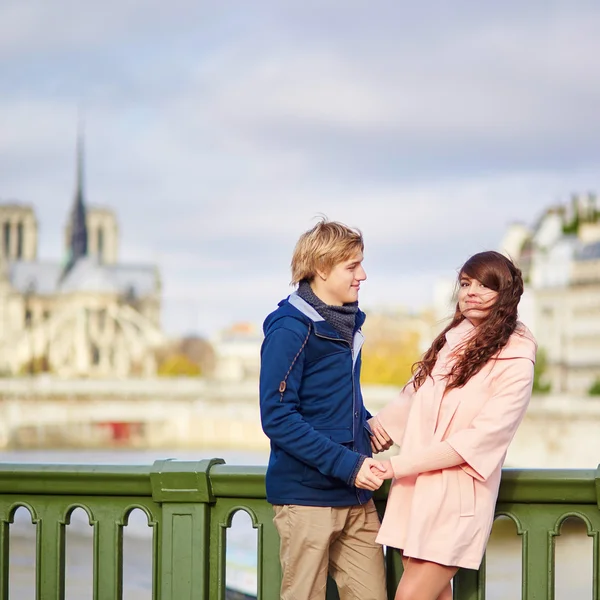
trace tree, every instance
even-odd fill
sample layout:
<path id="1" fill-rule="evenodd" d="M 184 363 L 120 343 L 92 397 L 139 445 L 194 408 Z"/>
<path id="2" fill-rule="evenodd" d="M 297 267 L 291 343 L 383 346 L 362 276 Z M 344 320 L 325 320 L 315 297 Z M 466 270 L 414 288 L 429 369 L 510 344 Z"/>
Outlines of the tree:
<path id="1" fill-rule="evenodd" d="M 214 371 L 216 363 L 216 359 L 215 352 L 211 344 L 206 340 L 197 336 L 188 336 L 181 339 L 176 346 L 177 351 L 188 357 L 191 361 L 199 366 L 203 374 L 208 375 Z"/>
<path id="2" fill-rule="evenodd" d="M 362 356 L 361 380 L 363 384 L 376 384 L 402 386 L 406 384 L 411 377 L 411 367 L 420 358 L 418 346 L 419 337 L 415 332 L 409 332 L 401 337 L 389 339 L 379 339 L 369 342 L 367 338 Z"/>
<path id="3" fill-rule="evenodd" d="M 216 359 L 214 350 L 209 342 L 201 338 L 191 336 L 172 340 L 156 351 L 155 355 L 158 366 L 157 372 L 159 376 L 179 375 L 184 376 L 196 376 L 200 375 L 209 376 L 214 371 Z"/>
<path id="4" fill-rule="evenodd" d="M 164 377 L 197 377 L 202 373 L 199 365 L 190 360 L 187 356 L 181 353 L 174 353 L 169 355 L 159 364 L 157 372 L 158 375 Z"/>
<path id="5" fill-rule="evenodd" d="M 591 396 L 600 396 L 600 378 L 597 378 L 593 384 L 589 387 L 588 394 Z"/>
<path id="6" fill-rule="evenodd" d="M 541 347 L 537 352 L 534 370 L 533 393 L 544 394 L 550 392 L 551 388 L 551 384 L 546 381 L 545 375 L 547 368 L 547 358 L 546 351 Z"/>
<path id="7" fill-rule="evenodd" d="M 47 356 L 43 355 L 44 356 L 38 356 L 31 359 L 25 363 L 20 366 L 19 373 L 22 375 L 36 375 L 42 373 L 50 373 L 52 369 Z"/>

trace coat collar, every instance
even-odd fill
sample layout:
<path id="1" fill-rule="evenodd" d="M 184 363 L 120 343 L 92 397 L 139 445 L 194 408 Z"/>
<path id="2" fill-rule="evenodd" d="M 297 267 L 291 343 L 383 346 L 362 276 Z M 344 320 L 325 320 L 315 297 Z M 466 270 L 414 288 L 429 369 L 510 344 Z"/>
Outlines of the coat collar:
<path id="1" fill-rule="evenodd" d="M 448 331 L 445 335 L 446 340 L 450 349 L 453 350 L 458 346 L 464 343 L 475 332 L 475 328 L 469 320 L 465 318 L 457 325 Z"/>
<path id="2" fill-rule="evenodd" d="M 522 323 L 518 322 L 515 331 L 511 336 L 506 346 L 502 349 L 498 355 L 497 359 L 526 358 L 535 363 L 537 348 L 537 343 L 531 331 Z"/>
<path id="3" fill-rule="evenodd" d="M 536 341 L 530 330 L 523 323 L 518 322 L 515 331 L 510 337 L 506 345 L 500 351 L 496 357 L 498 359 L 523 358 L 527 358 L 534 362 L 536 354 L 537 346 Z M 466 318 L 457 325 L 447 332 L 445 336 L 449 348 L 452 352 L 459 346 L 465 343 L 474 333 L 476 329 L 470 321 Z"/>

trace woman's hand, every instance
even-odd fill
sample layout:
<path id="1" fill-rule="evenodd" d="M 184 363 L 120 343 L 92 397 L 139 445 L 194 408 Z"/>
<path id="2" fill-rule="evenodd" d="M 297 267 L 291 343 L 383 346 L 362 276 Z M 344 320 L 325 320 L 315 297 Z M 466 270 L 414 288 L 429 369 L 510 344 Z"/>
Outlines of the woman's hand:
<path id="1" fill-rule="evenodd" d="M 378 453 L 388 449 L 394 444 L 390 437 L 380 423 L 376 416 L 375 416 L 367 421 L 371 429 L 371 447 L 374 454 Z"/>
<path id="2" fill-rule="evenodd" d="M 379 465 L 376 471 L 372 471 L 372 473 L 383 480 L 390 479 L 394 478 L 394 471 L 390 460 L 386 460 L 384 461 L 379 461 Z"/>

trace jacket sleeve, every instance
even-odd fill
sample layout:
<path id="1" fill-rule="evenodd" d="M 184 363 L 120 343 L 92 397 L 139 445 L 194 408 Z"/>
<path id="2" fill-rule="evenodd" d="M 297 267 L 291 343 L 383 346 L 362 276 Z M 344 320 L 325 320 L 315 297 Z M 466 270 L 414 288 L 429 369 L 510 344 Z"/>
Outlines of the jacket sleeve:
<path id="1" fill-rule="evenodd" d="M 466 464 L 461 465 L 462 469 L 477 480 L 486 481 L 502 464 L 509 446 L 524 416 L 531 397 L 533 382 L 533 362 L 527 358 L 515 358 L 500 361 L 496 364 L 502 369 L 496 376 L 494 385 L 497 389 L 485 403 L 478 415 L 474 418 L 469 427 L 450 435 L 445 441 L 451 445 L 456 452 L 462 456 Z"/>
<path id="2" fill-rule="evenodd" d="M 383 409 L 378 412 L 376 416 L 379 422 L 389 436 L 397 445 L 401 445 L 409 415 L 413 391 L 412 382 L 409 382 L 402 390 L 398 397 L 387 404 Z"/>
<path id="3" fill-rule="evenodd" d="M 295 331 L 281 327 L 269 333 L 264 340 L 261 351 L 260 392 L 260 407 L 262 427 L 266 435 L 278 446 L 297 459 L 318 470 L 325 475 L 341 479 L 352 486 L 356 475 L 355 470 L 361 455 L 333 441 L 313 428 L 303 417 L 299 410 L 300 402 L 299 393 L 304 367 L 304 353 L 294 360 L 304 341 Z M 281 395 L 280 382 L 286 381 L 285 391 Z"/>

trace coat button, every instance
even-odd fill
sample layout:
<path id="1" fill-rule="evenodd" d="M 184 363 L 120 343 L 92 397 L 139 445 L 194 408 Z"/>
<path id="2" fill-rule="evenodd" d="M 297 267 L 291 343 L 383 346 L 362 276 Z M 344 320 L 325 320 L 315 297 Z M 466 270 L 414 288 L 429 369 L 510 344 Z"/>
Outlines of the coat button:
<path id="1" fill-rule="evenodd" d="M 357 410 L 354 414 L 354 417 L 357 418 L 358 418 L 359 414 Z"/>

